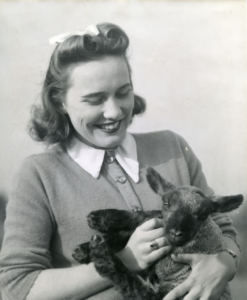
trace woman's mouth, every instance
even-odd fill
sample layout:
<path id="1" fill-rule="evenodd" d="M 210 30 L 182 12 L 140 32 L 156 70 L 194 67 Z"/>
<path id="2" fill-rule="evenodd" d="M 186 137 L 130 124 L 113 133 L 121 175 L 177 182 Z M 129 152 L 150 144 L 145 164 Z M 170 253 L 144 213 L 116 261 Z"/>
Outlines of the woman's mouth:
<path id="1" fill-rule="evenodd" d="M 96 125 L 96 127 L 106 132 L 112 133 L 117 131 L 120 127 L 121 123 L 122 120 L 120 120 L 115 122 L 111 122 L 104 124 Z"/>

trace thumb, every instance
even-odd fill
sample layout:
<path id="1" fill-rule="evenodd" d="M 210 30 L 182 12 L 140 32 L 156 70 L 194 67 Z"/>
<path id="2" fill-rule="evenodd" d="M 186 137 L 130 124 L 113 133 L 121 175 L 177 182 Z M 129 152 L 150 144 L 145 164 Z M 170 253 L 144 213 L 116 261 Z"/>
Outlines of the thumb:
<path id="1" fill-rule="evenodd" d="M 191 265 L 193 265 L 193 261 L 194 255 L 192 254 L 172 254 L 172 256 L 171 256 L 174 261 L 176 262 L 183 263 Z"/>

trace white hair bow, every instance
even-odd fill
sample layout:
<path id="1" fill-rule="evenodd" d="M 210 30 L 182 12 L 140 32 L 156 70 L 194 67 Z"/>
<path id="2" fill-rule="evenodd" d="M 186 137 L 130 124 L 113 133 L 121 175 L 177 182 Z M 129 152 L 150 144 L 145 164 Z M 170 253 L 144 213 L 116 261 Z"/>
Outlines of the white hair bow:
<path id="1" fill-rule="evenodd" d="M 62 34 L 60 34 L 50 38 L 49 40 L 49 44 L 52 45 L 56 43 L 61 43 L 65 40 L 71 36 L 76 35 L 82 36 L 83 35 L 88 34 L 92 36 L 95 36 L 99 34 L 99 31 L 96 25 L 90 25 L 83 31 L 76 31 L 78 30 L 66 32 Z"/>

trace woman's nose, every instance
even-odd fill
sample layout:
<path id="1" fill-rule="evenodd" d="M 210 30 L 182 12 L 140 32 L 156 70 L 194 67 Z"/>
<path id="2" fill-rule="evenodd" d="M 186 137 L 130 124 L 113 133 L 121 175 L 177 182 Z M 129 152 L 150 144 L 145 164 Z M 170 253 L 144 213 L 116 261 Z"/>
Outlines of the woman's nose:
<path id="1" fill-rule="evenodd" d="M 104 118 L 107 119 L 115 119 L 115 120 L 122 116 L 122 110 L 119 103 L 118 103 L 116 99 L 111 98 L 106 101 L 105 100 L 104 107 Z"/>

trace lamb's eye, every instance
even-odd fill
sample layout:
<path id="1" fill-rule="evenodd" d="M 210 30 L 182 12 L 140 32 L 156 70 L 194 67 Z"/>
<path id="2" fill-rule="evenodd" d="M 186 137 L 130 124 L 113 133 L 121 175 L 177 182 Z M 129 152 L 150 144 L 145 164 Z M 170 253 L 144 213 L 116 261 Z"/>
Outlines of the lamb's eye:
<path id="1" fill-rule="evenodd" d="M 163 204 L 164 208 L 168 208 L 169 203 L 167 202 L 169 201 L 164 201 Z"/>

